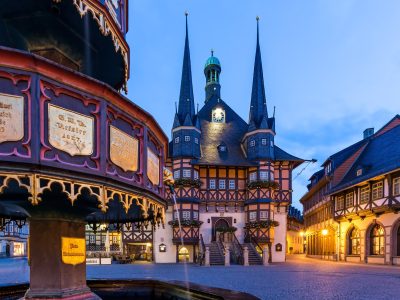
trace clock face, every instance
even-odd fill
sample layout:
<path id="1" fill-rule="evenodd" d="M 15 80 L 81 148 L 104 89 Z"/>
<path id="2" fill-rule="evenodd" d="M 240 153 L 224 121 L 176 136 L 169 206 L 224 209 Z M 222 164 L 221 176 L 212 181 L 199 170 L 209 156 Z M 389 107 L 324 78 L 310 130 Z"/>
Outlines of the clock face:
<path id="1" fill-rule="evenodd" d="M 225 111 L 221 108 L 217 108 L 212 111 L 212 122 L 219 123 L 224 123 L 225 121 Z"/>

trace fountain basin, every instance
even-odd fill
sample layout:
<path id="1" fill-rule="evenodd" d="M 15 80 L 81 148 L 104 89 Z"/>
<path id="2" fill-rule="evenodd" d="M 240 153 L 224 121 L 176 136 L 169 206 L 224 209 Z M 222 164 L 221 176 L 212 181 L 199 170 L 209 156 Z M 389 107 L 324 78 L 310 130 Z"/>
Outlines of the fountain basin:
<path id="1" fill-rule="evenodd" d="M 212 300 L 216 299 L 221 300 L 225 299 L 234 300 L 255 300 L 260 299 L 250 294 L 220 288 L 210 287 L 192 283 L 187 283 L 179 281 L 164 281 L 148 279 L 143 280 L 88 280 L 87 284 L 90 289 L 103 300 L 134 299 L 140 300 L 151 299 L 157 300 L 170 299 L 183 300 L 187 299 L 198 300 Z M 11 300 L 20 299 L 24 296 L 26 291 L 29 287 L 29 284 L 20 284 L 18 285 L 0 287 L 0 299 Z"/>

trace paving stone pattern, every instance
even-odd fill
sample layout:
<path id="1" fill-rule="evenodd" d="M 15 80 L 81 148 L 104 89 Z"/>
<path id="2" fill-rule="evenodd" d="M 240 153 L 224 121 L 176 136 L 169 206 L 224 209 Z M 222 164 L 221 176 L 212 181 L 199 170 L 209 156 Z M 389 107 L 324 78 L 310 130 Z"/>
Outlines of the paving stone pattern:
<path id="1" fill-rule="evenodd" d="M 124 279 L 149 278 L 163 280 L 183 280 L 205 285 L 249 292 L 262 299 L 393 299 L 400 299 L 400 268 L 392 266 L 381 266 L 358 264 L 350 264 L 330 262 L 323 262 L 298 256 L 289 257 L 286 263 L 267 266 L 251 266 L 247 267 L 231 265 L 230 267 L 219 266 L 203 267 L 192 265 L 167 264 L 87 266 L 87 277 L 91 279 Z M 14 283 L 23 283 L 29 281 L 29 268 L 25 259 L 0 259 L 0 285 L 8 285 Z"/>

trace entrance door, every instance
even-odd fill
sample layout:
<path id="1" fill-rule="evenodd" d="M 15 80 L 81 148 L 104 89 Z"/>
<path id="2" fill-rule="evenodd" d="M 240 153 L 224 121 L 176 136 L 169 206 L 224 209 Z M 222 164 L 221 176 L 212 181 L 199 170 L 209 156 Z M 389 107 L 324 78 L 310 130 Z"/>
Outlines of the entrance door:
<path id="1" fill-rule="evenodd" d="M 8 243 L 6 246 L 6 257 L 10 257 L 10 246 Z"/>
<path id="2" fill-rule="evenodd" d="M 218 239 L 220 234 L 227 231 L 228 228 L 230 227 L 228 222 L 224 219 L 220 219 L 214 224 L 213 229 L 212 236 L 212 240 L 215 241 Z"/>

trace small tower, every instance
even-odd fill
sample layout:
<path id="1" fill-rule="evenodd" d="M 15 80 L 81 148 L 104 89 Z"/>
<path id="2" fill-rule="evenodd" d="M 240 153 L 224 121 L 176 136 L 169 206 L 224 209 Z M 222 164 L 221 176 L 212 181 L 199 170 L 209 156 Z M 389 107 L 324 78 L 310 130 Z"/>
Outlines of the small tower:
<path id="1" fill-rule="evenodd" d="M 217 57 L 214 56 L 214 52 L 215 51 L 211 50 L 211 55 L 207 60 L 205 64 L 204 71 L 204 73 L 206 77 L 206 83 L 205 90 L 206 94 L 205 101 L 206 102 L 215 96 L 219 99 L 220 97 L 220 89 L 221 87 L 219 81 L 221 70 L 221 66 L 219 61 Z"/>
<path id="2" fill-rule="evenodd" d="M 186 14 L 186 32 L 183 63 L 182 72 L 180 94 L 178 108 L 174 118 L 174 121 L 172 131 L 172 158 L 181 158 L 185 157 L 190 158 L 196 158 L 200 157 L 200 137 L 201 133 L 200 128 L 200 124 L 195 113 L 191 68 L 190 51 L 189 47 L 187 13 Z"/>
<path id="3" fill-rule="evenodd" d="M 248 130 L 243 140 L 244 146 L 246 150 L 248 159 L 251 160 L 274 160 L 274 147 L 275 125 L 275 121 L 274 117 L 268 118 L 267 108 L 264 84 L 263 73 L 259 40 L 259 19 L 257 16 L 257 39 L 254 69 L 252 89 L 250 108 Z"/>

